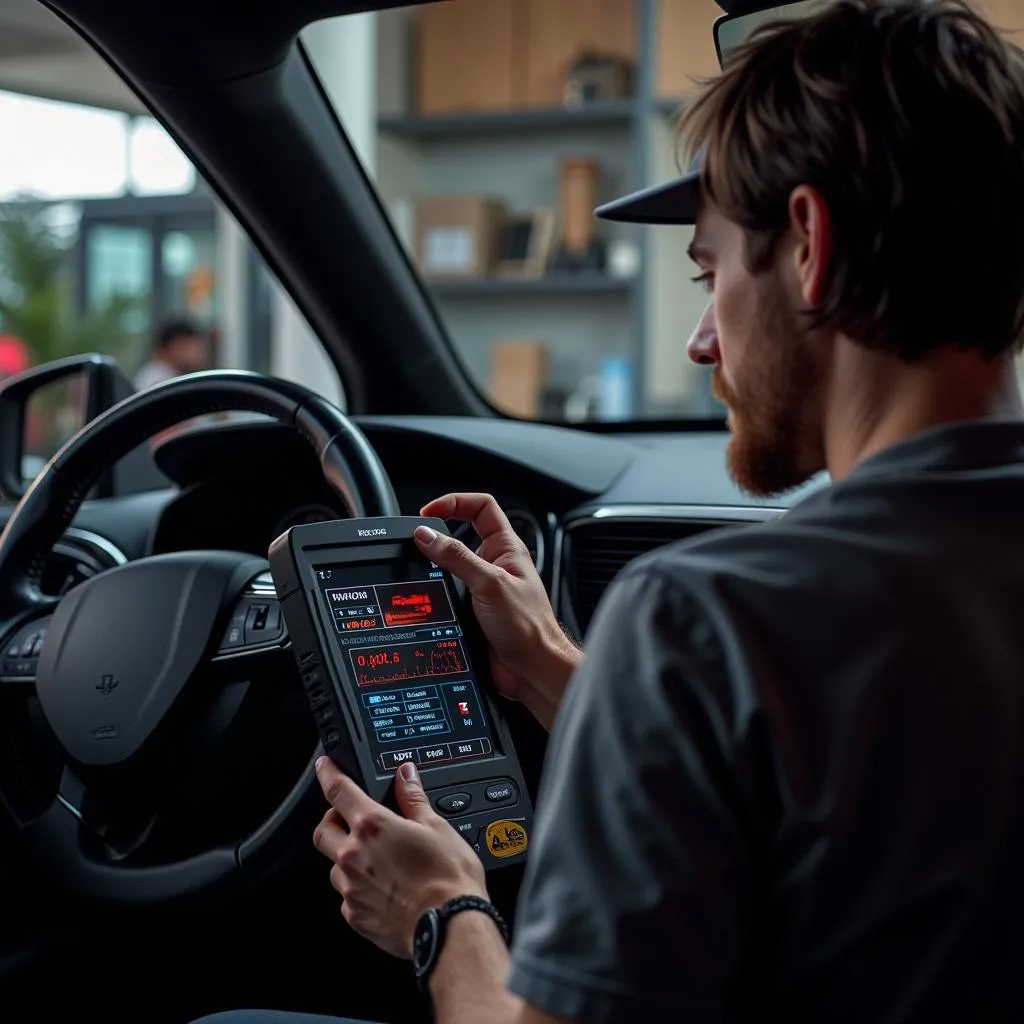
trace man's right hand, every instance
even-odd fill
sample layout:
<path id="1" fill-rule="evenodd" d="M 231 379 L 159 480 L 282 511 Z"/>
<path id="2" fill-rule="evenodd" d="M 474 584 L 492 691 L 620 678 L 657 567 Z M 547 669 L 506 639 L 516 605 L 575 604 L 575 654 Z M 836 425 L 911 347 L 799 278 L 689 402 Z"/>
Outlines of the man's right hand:
<path id="1" fill-rule="evenodd" d="M 546 729 L 550 729 L 572 672 L 582 657 L 582 652 L 571 643 L 557 621 L 542 582 L 527 549 L 492 496 L 486 494 L 460 493 L 446 495 L 427 504 L 421 511 L 422 516 L 470 521 L 482 542 L 476 554 L 458 540 L 421 527 L 415 533 L 416 544 L 425 556 L 463 581 L 472 596 L 474 612 L 490 645 L 492 669 L 497 687 L 505 696 L 523 702 Z"/>

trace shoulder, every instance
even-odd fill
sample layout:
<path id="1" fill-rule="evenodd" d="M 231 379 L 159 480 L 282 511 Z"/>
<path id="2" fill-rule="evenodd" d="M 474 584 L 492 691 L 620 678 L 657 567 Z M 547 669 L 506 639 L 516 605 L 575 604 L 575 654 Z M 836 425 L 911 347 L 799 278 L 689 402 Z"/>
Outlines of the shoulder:
<path id="1" fill-rule="evenodd" d="M 683 674 L 703 680 L 702 685 L 728 704 L 758 698 L 778 684 L 781 694 L 790 694 L 800 681 L 835 675 L 838 659 L 847 658 L 867 627 L 881 629 L 897 596 L 886 581 L 890 575 L 893 535 L 866 524 L 859 512 L 849 513 L 826 496 L 805 507 L 801 505 L 773 521 L 719 530 L 650 552 L 631 563 L 610 586 L 587 639 L 588 652 L 596 642 L 613 649 L 626 633 L 658 647 L 660 660 L 674 660 Z"/>

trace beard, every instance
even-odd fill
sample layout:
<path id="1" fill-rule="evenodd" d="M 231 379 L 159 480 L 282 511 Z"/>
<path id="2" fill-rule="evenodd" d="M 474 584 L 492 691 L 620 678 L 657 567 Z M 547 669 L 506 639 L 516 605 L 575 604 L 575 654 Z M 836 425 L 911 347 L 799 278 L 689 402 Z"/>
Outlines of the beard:
<path id="1" fill-rule="evenodd" d="M 790 306 L 783 291 L 770 272 L 759 283 L 758 322 L 752 333 L 740 379 L 727 384 L 718 365 L 712 377 L 712 393 L 729 408 L 728 424 L 733 434 L 727 455 L 730 475 L 740 489 L 757 497 L 774 497 L 802 485 L 825 466 L 821 430 L 821 403 L 824 375 L 820 361 L 799 313 Z"/>

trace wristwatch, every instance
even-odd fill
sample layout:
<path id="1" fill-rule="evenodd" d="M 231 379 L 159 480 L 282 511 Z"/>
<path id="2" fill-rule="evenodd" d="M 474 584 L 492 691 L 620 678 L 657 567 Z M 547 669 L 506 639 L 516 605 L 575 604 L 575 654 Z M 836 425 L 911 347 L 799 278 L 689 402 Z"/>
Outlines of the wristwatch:
<path id="1" fill-rule="evenodd" d="M 421 915 L 414 932 L 412 957 L 415 974 L 420 988 L 425 991 L 429 977 L 435 966 L 443 945 L 449 919 L 462 911 L 473 910 L 485 913 L 493 919 L 507 945 L 509 938 L 508 929 L 501 915 L 491 903 L 480 897 L 472 895 L 462 895 L 449 900 L 440 907 L 428 909 Z"/>

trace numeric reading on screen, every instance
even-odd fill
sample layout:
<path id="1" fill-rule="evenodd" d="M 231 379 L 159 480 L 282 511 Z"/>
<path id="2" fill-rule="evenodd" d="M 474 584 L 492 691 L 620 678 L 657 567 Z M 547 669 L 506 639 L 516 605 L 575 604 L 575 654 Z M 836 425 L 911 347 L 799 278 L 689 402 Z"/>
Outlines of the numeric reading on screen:
<path id="1" fill-rule="evenodd" d="M 494 745 L 452 597 L 444 573 L 425 562 L 416 564 L 320 568 L 316 575 L 332 619 L 367 732 L 377 769 L 387 774 L 407 760 L 424 766 L 492 756 Z"/>
<path id="2" fill-rule="evenodd" d="M 468 673 L 468 666 L 461 640 L 447 640 L 395 645 L 391 647 L 365 651 L 349 652 L 358 685 L 366 686 Z"/>

